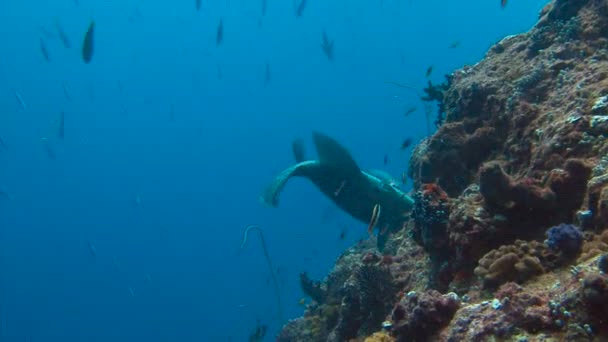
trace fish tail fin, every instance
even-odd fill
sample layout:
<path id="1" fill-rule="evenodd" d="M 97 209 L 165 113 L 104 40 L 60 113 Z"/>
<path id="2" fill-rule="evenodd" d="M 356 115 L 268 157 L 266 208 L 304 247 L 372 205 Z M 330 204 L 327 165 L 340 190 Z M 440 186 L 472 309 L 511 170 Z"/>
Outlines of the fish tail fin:
<path id="1" fill-rule="evenodd" d="M 260 197 L 261 202 L 268 206 L 276 208 L 277 206 L 278 208 L 279 196 L 288 180 L 293 176 L 297 168 L 297 165 L 295 165 L 282 171 L 266 189 Z"/>
<path id="2" fill-rule="evenodd" d="M 271 207 L 278 207 L 279 198 L 280 194 L 283 189 L 285 185 L 291 177 L 296 176 L 303 176 L 307 171 L 310 167 L 314 167 L 317 163 L 316 161 L 306 161 L 292 166 L 282 171 L 266 189 L 260 197 L 262 203 Z"/>

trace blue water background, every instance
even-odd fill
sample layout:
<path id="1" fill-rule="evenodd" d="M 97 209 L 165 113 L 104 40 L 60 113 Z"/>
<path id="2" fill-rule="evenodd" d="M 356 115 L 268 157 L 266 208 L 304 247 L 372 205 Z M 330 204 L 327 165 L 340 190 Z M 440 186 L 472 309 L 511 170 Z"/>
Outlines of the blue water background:
<path id="1" fill-rule="evenodd" d="M 292 164 L 291 141 L 298 137 L 306 139 L 308 156 L 315 157 L 310 141 L 312 130 L 323 131 L 346 145 L 363 168 L 381 168 L 400 178 L 412 150 L 398 151 L 403 138 L 421 139 L 428 133 L 423 108 L 416 92 L 384 83 L 389 80 L 424 87 L 426 67 L 433 65 L 432 81 L 441 82 L 444 74 L 481 59 L 489 47 L 504 36 L 525 31 L 533 25 L 545 1 L 512 1 L 502 10 L 498 1 L 344 0 L 328 1 L 310 0 L 301 18 L 295 16 L 292 1 L 268 0 L 267 16 L 261 17 L 261 0 L 203 0 L 200 12 L 195 11 L 195 1 L 80 0 L 78 8 L 72 0 L 8 0 L 0 1 L 0 135 L 8 147 L 0 151 L 0 188 L 10 195 L 0 199 L 0 341 L 244 341 L 259 321 L 271 327 L 265 341 L 272 341 L 279 327 L 272 285 L 257 235 L 252 235 L 243 250 L 238 249 L 246 225 L 261 224 L 276 268 L 286 319 L 303 314 L 298 274 L 305 270 L 318 280 L 326 275 L 338 255 L 365 235 L 365 225 L 342 214 L 308 182 L 298 179 L 288 184 L 278 209 L 265 208 L 258 201 L 259 194 L 279 171 Z M 96 21 L 95 51 L 91 64 L 83 64 L 79 48 L 91 19 Z M 320 48 L 323 29 L 335 43 L 335 59 L 329 62 Z M 65 49 L 56 35 L 55 22 L 59 21 L 71 40 L 72 49 Z M 65 141 L 56 137 L 59 112 L 65 111 Z M 224 25 L 224 43 L 216 47 L 216 29 L 221 17 Z M 44 62 L 39 45 L 43 36 L 52 61 Z M 270 64 L 271 82 L 264 88 L 265 63 Z M 406 118 L 402 113 L 414 104 L 419 110 Z M 56 160 L 48 159 L 45 143 L 56 153 Z M 14 93 L 18 92 L 27 106 L 22 109 Z M 390 164 L 383 166 L 384 154 L 389 154 Z M 449 45 L 459 40 L 461 46 L 450 50 Z M 62 84 L 66 84 L 71 101 L 65 96 Z M 338 239 L 343 228 L 347 237 Z"/>

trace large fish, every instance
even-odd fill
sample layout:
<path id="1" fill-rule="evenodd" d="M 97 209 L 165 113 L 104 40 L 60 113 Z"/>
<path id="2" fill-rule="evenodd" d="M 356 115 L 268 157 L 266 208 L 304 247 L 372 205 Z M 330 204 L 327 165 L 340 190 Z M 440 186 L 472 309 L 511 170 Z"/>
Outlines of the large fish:
<path id="1" fill-rule="evenodd" d="M 372 170 L 362 171 L 346 149 L 333 139 L 320 133 L 314 133 L 313 137 L 319 160 L 305 160 L 301 142 L 295 141 L 293 148 L 297 163 L 281 172 L 261 196 L 261 200 L 266 204 L 277 208 L 280 194 L 289 179 L 294 176 L 307 178 L 341 209 L 360 221 L 369 224 L 371 218 L 375 218 L 374 226 L 379 227 L 378 242 L 378 248 L 382 250 L 387 239 L 389 233 L 401 229 L 406 217 L 413 207 L 414 200 L 399 188 L 396 181 L 382 171 Z M 379 208 L 382 210 L 380 215 Z M 374 216 L 374 207 L 376 212 Z"/>
<path id="2" fill-rule="evenodd" d="M 91 60 L 93 55 L 94 49 L 94 40 L 95 22 L 93 21 L 92 20 L 85 35 L 82 46 L 82 57 L 84 62 L 88 64 Z"/>

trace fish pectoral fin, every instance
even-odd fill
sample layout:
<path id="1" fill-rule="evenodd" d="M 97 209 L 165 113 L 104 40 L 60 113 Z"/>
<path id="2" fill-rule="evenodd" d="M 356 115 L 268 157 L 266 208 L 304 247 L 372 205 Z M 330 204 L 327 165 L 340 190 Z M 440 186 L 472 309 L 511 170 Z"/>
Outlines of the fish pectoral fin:
<path id="1" fill-rule="evenodd" d="M 284 170 L 276 176 L 274 180 L 265 190 L 260 197 L 261 202 L 271 207 L 278 207 L 279 196 L 285 185 L 291 177 L 296 176 L 303 176 L 307 175 L 306 170 L 319 164 L 317 161 L 305 161 L 292 166 Z"/>
<path id="2" fill-rule="evenodd" d="M 350 176 L 360 174 L 360 169 L 346 148 L 345 148 L 333 139 L 321 133 L 315 132 L 313 136 L 314 143 L 319 157 L 319 162 L 324 165 L 328 165 L 338 169 Z"/>

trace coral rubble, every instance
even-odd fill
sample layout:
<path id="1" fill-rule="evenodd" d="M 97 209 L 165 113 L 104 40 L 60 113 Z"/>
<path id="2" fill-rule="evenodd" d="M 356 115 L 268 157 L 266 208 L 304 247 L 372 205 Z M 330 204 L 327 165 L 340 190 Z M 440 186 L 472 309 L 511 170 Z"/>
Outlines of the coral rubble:
<path id="1" fill-rule="evenodd" d="M 303 316 L 286 324 L 276 340 L 285 341 L 608 341 L 608 164 L 608 0 L 554 0 L 541 11 L 539 21 L 529 32 L 505 38 L 490 48 L 483 60 L 452 73 L 444 84 L 427 86 L 424 100 L 439 102 L 438 130 L 417 145 L 410 160 L 408 173 L 414 180 L 415 206 L 408 222 L 387 241 L 386 255 L 377 254 L 373 241 L 364 241 L 345 251 L 324 281 L 314 281 L 303 275 L 301 281 L 304 292 L 313 299 Z"/>

